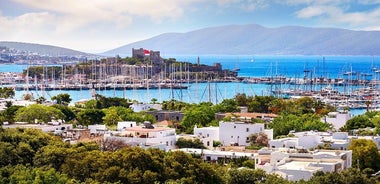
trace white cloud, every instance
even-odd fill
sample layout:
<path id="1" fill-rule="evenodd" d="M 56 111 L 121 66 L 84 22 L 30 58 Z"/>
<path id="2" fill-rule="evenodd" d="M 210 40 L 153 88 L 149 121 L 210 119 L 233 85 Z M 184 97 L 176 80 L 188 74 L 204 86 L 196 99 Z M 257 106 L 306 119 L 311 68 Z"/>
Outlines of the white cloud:
<path id="1" fill-rule="evenodd" d="M 296 11 L 296 15 L 300 18 L 311 18 L 317 16 L 323 15 L 323 14 L 327 13 L 326 11 L 326 7 L 322 6 L 311 6 L 307 7 L 297 12 Z"/>
<path id="2" fill-rule="evenodd" d="M 228 7 L 226 8 L 232 7 L 236 4 L 237 8 L 246 12 L 252 12 L 258 9 L 259 9 L 267 7 L 269 2 L 265 0 L 218 0 L 217 3 L 219 6 L 224 7 Z"/>
<path id="3" fill-rule="evenodd" d="M 176 20 L 182 17 L 186 7 L 189 3 L 196 3 L 203 0 L 189 0 L 185 1 L 169 0 L 140 0 L 136 1 L 114 0 L 13 0 L 13 1 L 26 9 L 30 8 L 32 12 L 28 12 L 14 17 L 0 14 L 0 40 L 18 41 L 59 45 L 81 50 L 95 50 L 97 51 L 111 49 L 126 43 L 143 39 L 154 32 L 154 24 L 160 24 L 165 21 L 170 20 Z M 141 33 L 131 33 L 131 30 L 140 30 Z M 150 24 L 150 30 L 144 29 Z M 142 26 L 144 27 L 136 28 L 136 26 Z M 144 23 L 136 21 L 144 21 Z"/>
<path id="4" fill-rule="evenodd" d="M 321 25 L 325 26 L 344 27 L 350 29 L 364 30 L 371 29 L 376 29 L 378 24 L 380 21 L 380 8 L 375 6 L 376 2 L 372 2 L 372 8 L 365 10 L 356 10 L 350 0 L 322 0 L 318 1 L 304 0 L 288 0 L 287 3 L 295 5 L 303 5 L 303 7 L 295 13 L 296 17 L 306 19 L 318 20 Z M 369 1 L 365 0 L 362 0 L 354 2 L 368 5 Z M 378 0 L 379 4 L 380 0 Z"/>
<path id="5" fill-rule="evenodd" d="M 140 0 L 136 1 L 114 0 L 109 1 L 107 0 L 64 0 L 66 1 L 58 0 L 14 0 L 26 6 L 60 14 L 67 16 L 79 17 L 87 22 L 98 22 L 105 21 L 109 22 L 120 23 L 120 20 L 129 20 L 133 16 L 137 16 L 146 17 L 155 22 L 160 22 L 166 19 L 174 19 L 183 15 L 183 11 L 184 5 L 191 3 L 198 0 L 181 1 L 173 0 Z"/>

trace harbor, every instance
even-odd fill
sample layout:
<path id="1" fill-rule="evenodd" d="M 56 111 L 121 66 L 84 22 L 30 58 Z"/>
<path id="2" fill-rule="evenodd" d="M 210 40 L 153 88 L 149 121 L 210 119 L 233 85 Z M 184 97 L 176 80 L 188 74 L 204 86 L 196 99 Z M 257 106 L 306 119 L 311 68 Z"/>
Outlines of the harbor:
<path id="1" fill-rule="evenodd" d="M 219 103 L 224 99 L 232 98 L 239 93 L 244 93 L 250 96 L 258 96 L 270 95 L 282 98 L 298 98 L 304 96 L 311 97 L 339 108 L 362 109 L 379 109 L 379 89 L 380 81 L 379 71 L 376 67 L 376 59 L 370 56 L 362 57 L 334 57 L 322 58 L 315 56 L 291 57 L 287 56 L 279 57 L 258 57 L 252 62 L 251 56 L 239 56 L 239 65 L 236 64 L 236 56 L 212 57 L 187 56 L 177 59 L 188 61 L 181 63 L 171 59 L 156 65 L 127 65 L 112 59 L 108 59 L 104 62 L 97 61 L 88 62 L 78 67 L 70 65 L 39 66 L 42 75 L 38 75 L 31 70 L 26 69 L 32 65 L 16 66 L 23 69 L 13 72 L 1 72 L 7 69 L 0 68 L 0 76 L 1 86 L 9 86 L 15 89 L 17 98 L 21 98 L 26 93 L 33 93 L 36 98 L 43 96 L 48 99 L 52 96 L 61 93 L 69 93 L 75 101 L 92 98 L 94 94 L 127 98 L 148 104 L 152 98 L 162 101 L 174 99 L 191 103 L 208 102 Z M 362 64 L 346 64 L 352 63 L 360 59 Z M 6 67 L 13 68 L 12 65 L 2 65 Z"/>

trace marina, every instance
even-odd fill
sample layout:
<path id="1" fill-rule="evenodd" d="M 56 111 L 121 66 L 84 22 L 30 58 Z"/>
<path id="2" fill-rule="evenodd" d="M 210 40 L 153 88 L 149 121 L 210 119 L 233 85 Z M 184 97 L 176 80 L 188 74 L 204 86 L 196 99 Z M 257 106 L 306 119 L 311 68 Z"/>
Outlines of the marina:
<path id="1" fill-rule="evenodd" d="M 91 99 L 94 94 L 127 98 L 148 104 L 152 98 L 162 101 L 174 99 L 191 103 L 207 102 L 219 103 L 224 99 L 232 98 L 239 93 L 244 93 L 251 96 L 260 95 L 271 95 L 283 98 L 298 98 L 304 96 L 308 96 L 340 108 L 363 109 L 369 108 L 374 109 L 380 108 L 380 100 L 379 93 L 380 77 L 376 65 L 376 60 L 373 56 L 351 57 L 344 56 L 340 57 L 299 56 L 270 56 L 262 57 L 256 56 L 254 63 L 251 56 L 201 56 L 201 62 L 212 67 L 214 62 L 223 63 L 223 69 L 236 69 L 236 58 L 239 57 L 239 70 L 236 76 L 217 77 L 213 74 L 205 72 L 197 74 L 190 72 L 189 65 L 175 68 L 171 66 L 166 66 L 166 71 L 172 74 L 159 73 L 153 76 L 149 67 L 131 68 L 120 70 L 110 70 L 117 65 L 111 65 L 102 68 L 99 64 L 97 69 L 91 68 L 97 71 L 97 78 L 88 78 L 79 70 L 74 70 L 63 75 L 52 72 L 52 69 L 46 69 L 46 76 L 25 78 L 22 73 L 30 65 L 1 65 L 0 71 L 15 67 L 21 68 L 13 72 L 0 72 L 1 86 L 12 86 L 16 91 L 16 98 L 21 98 L 26 93 L 32 93 L 35 97 L 44 96 L 48 99 L 52 96 L 61 93 L 66 93 L 70 94 L 74 102 L 86 99 Z M 177 60 L 183 60 L 194 63 L 198 62 L 198 56 L 182 56 Z M 357 62 L 359 58 L 361 62 Z"/>

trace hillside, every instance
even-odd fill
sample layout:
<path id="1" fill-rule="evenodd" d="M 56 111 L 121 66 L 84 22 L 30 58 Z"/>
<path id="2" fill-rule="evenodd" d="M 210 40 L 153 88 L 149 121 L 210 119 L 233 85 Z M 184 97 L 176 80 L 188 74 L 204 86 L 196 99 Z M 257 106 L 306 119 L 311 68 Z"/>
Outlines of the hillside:
<path id="1" fill-rule="evenodd" d="M 157 50 L 164 54 L 172 54 L 176 55 L 183 54 L 236 54 L 259 55 L 380 55 L 380 41 L 376 40 L 380 37 L 380 31 L 356 31 L 332 28 L 314 28 L 294 26 L 288 26 L 276 28 L 269 28 L 258 25 L 252 24 L 250 25 L 232 25 L 206 28 L 185 33 L 167 33 L 153 37 L 149 39 L 136 42 L 108 51 L 102 54 L 113 56 L 117 54 L 124 55 L 131 55 L 131 48 L 146 48 L 152 50 Z"/>
<path id="2" fill-rule="evenodd" d="M 13 42 L 0 41 L 0 46 L 4 46 L 8 48 L 13 48 L 22 51 L 27 51 L 40 54 L 40 55 L 57 56 L 89 56 L 93 54 L 90 54 L 65 48 L 55 46 L 38 44 L 29 43 Z"/>

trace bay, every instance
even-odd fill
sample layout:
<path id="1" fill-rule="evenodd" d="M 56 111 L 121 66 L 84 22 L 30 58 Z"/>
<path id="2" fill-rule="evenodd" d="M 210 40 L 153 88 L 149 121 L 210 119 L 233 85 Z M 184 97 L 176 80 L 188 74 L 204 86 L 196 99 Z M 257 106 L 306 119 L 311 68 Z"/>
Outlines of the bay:
<path id="1" fill-rule="evenodd" d="M 173 55 L 167 56 L 163 55 L 164 58 L 176 58 L 177 61 L 184 61 L 193 63 L 197 63 L 198 56 L 201 64 L 211 65 L 221 62 L 223 69 L 239 69 L 238 76 L 245 77 L 266 77 L 279 75 L 293 78 L 303 78 L 306 74 L 310 77 L 347 78 L 346 72 L 350 72 L 356 74 L 349 76 L 353 79 L 359 78 L 361 79 L 365 78 L 369 80 L 374 79 L 380 79 L 380 56 L 265 56 L 243 55 L 203 55 L 199 56 L 191 55 Z M 133 90 L 107 90 L 97 89 L 95 93 L 110 97 L 117 97 L 133 99 L 145 103 L 150 102 L 152 98 L 156 98 L 160 102 L 174 98 L 175 99 L 191 103 L 195 103 L 209 101 L 215 103 L 220 103 L 223 99 L 232 98 L 238 93 L 245 93 L 248 95 L 269 95 L 273 86 L 262 84 L 254 84 L 233 82 L 227 83 L 198 83 L 182 84 L 188 86 L 188 89 L 177 89 L 173 90 L 167 89 Z M 90 90 L 73 91 L 55 90 L 57 91 L 32 91 L 35 97 L 43 96 L 49 100 L 51 97 L 61 93 L 69 93 L 74 102 L 84 99 L 91 99 L 91 94 Z M 26 65 L 0 64 L 0 72 L 20 72 L 28 66 Z M 25 92 L 23 91 L 16 91 L 16 98 L 20 99 Z M 316 86 L 317 90 L 324 86 Z M 337 87 L 341 90 L 343 88 Z"/>

